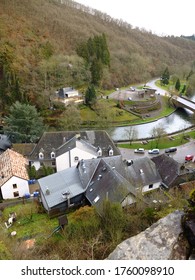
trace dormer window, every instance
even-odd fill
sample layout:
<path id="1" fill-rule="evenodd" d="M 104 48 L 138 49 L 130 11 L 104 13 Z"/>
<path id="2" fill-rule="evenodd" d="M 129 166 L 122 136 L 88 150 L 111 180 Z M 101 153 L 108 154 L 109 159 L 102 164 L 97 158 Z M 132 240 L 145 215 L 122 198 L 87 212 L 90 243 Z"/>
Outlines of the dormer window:
<path id="1" fill-rule="evenodd" d="M 43 152 L 39 152 L 39 159 L 42 159 L 40 160 L 44 159 L 44 155 Z"/>
<path id="2" fill-rule="evenodd" d="M 79 157 L 77 156 L 76 157 L 75 155 L 74 160 L 76 163 L 79 159 Z"/>
<path id="3" fill-rule="evenodd" d="M 109 156 L 113 156 L 113 152 L 114 154 L 112 147 L 109 147 L 108 152 Z"/>
<path id="4" fill-rule="evenodd" d="M 97 154 L 98 156 L 102 156 L 102 149 L 98 146 L 97 150 Z"/>
<path id="5" fill-rule="evenodd" d="M 51 158 L 54 159 L 55 157 L 55 152 L 52 151 L 51 154 Z"/>

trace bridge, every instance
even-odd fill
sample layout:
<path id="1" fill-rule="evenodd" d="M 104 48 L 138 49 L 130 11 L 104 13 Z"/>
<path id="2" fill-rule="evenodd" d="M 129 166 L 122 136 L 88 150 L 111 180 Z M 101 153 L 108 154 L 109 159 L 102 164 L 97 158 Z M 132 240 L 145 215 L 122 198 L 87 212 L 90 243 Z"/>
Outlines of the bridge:
<path id="1" fill-rule="evenodd" d="M 174 95 L 171 99 L 173 103 L 175 106 L 176 107 L 180 108 L 184 108 L 188 109 L 193 112 L 195 113 L 195 102 L 190 100 L 189 99 L 185 97 L 181 97 L 177 96 Z"/>

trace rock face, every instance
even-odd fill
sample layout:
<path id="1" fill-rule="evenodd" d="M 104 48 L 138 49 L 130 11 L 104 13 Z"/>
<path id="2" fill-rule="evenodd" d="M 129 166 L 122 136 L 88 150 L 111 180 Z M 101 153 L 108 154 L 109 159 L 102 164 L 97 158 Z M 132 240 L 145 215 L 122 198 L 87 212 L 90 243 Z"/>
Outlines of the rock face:
<path id="1" fill-rule="evenodd" d="M 179 260 L 186 259 L 188 244 L 187 240 L 183 237 L 183 230 L 181 224 L 181 219 L 183 215 L 183 211 L 176 211 L 161 219 L 143 232 L 142 232 L 137 235 L 126 240 L 117 246 L 115 250 L 109 255 L 107 259 L 112 260 L 170 260 L 177 259 Z"/>

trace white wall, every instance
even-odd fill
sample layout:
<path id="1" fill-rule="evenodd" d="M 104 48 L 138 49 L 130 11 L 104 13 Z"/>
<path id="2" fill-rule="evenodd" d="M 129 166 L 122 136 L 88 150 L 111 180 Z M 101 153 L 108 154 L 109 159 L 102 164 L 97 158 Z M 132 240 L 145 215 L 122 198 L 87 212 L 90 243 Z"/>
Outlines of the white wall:
<path id="1" fill-rule="evenodd" d="M 123 200 L 122 205 L 122 207 L 124 207 L 132 204 L 136 202 L 136 200 L 135 196 L 134 196 L 131 194 L 130 194 Z"/>
<path id="2" fill-rule="evenodd" d="M 155 189 L 159 188 L 159 187 L 161 183 L 162 182 L 156 182 L 158 183 L 154 183 L 152 188 L 149 188 L 149 185 L 147 185 L 142 188 L 142 192 L 146 192 L 151 191 Z"/>
<path id="3" fill-rule="evenodd" d="M 34 166 L 36 170 L 39 170 L 41 166 L 39 161 L 35 161 L 32 163 L 31 161 L 31 166 Z"/>
<path id="4" fill-rule="evenodd" d="M 78 161 L 75 161 L 75 157 L 77 157 L 80 159 L 78 160 L 84 159 L 88 159 L 97 158 L 97 155 L 92 154 L 92 153 L 81 150 L 82 149 L 75 148 L 71 150 L 71 151 L 61 155 L 57 157 L 56 158 L 56 168 L 57 172 L 58 172 L 65 169 L 70 167 L 75 166 L 78 164 Z"/>
<path id="5" fill-rule="evenodd" d="M 3 199 L 9 199 L 18 198 L 13 196 L 15 195 L 13 193 L 18 191 L 19 193 L 19 197 L 21 197 L 25 195 L 23 194 L 29 193 L 29 188 L 28 181 L 14 176 L 11 178 L 1 187 Z M 13 188 L 13 184 L 17 184 L 17 188 Z"/>

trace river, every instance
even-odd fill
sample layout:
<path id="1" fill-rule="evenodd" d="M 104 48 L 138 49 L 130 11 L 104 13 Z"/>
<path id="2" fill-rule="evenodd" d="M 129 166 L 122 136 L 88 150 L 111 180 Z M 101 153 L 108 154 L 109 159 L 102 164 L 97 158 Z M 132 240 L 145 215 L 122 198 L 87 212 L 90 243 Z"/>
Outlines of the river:
<path id="1" fill-rule="evenodd" d="M 155 127 L 163 127 L 167 134 L 169 134 L 174 133 L 188 128 L 192 126 L 195 122 L 193 118 L 193 113 L 190 111 L 186 109 L 177 109 L 175 112 L 168 116 L 153 122 L 143 124 L 135 125 L 133 126 L 137 133 L 137 140 L 142 139 L 144 139 L 152 137 L 152 129 Z M 117 142 L 118 141 L 128 141 L 129 139 L 127 130 L 131 127 L 130 126 L 127 126 L 123 127 L 117 127 L 111 128 L 107 130 L 112 139 Z M 152 81 L 146 84 L 149 86 L 158 90 L 159 93 L 163 95 L 165 91 L 162 90 L 158 88 L 154 85 L 155 80 Z M 195 95 L 191 100 L 195 101 Z"/>
<path id="2" fill-rule="evenodd" d="M 179 109 L 167 117 L 157 120 L 157 121 L 133 126 L 137 132 L 137 140 L 142 139 L 144 139 L 152 137 L 152 129 L 155 127 L 163 127 L 167 134 L 174 133 L 190 127 L 193 125 L 192 113 L 186 110 L 180 109 Z M 108 132 L 111 137 L 114 141 L 124 141 L 129 140 L 127 130 L 128 130 L 130 126 L 126 126 L 124 127 L 117 127 L 109 129 Z"/>

